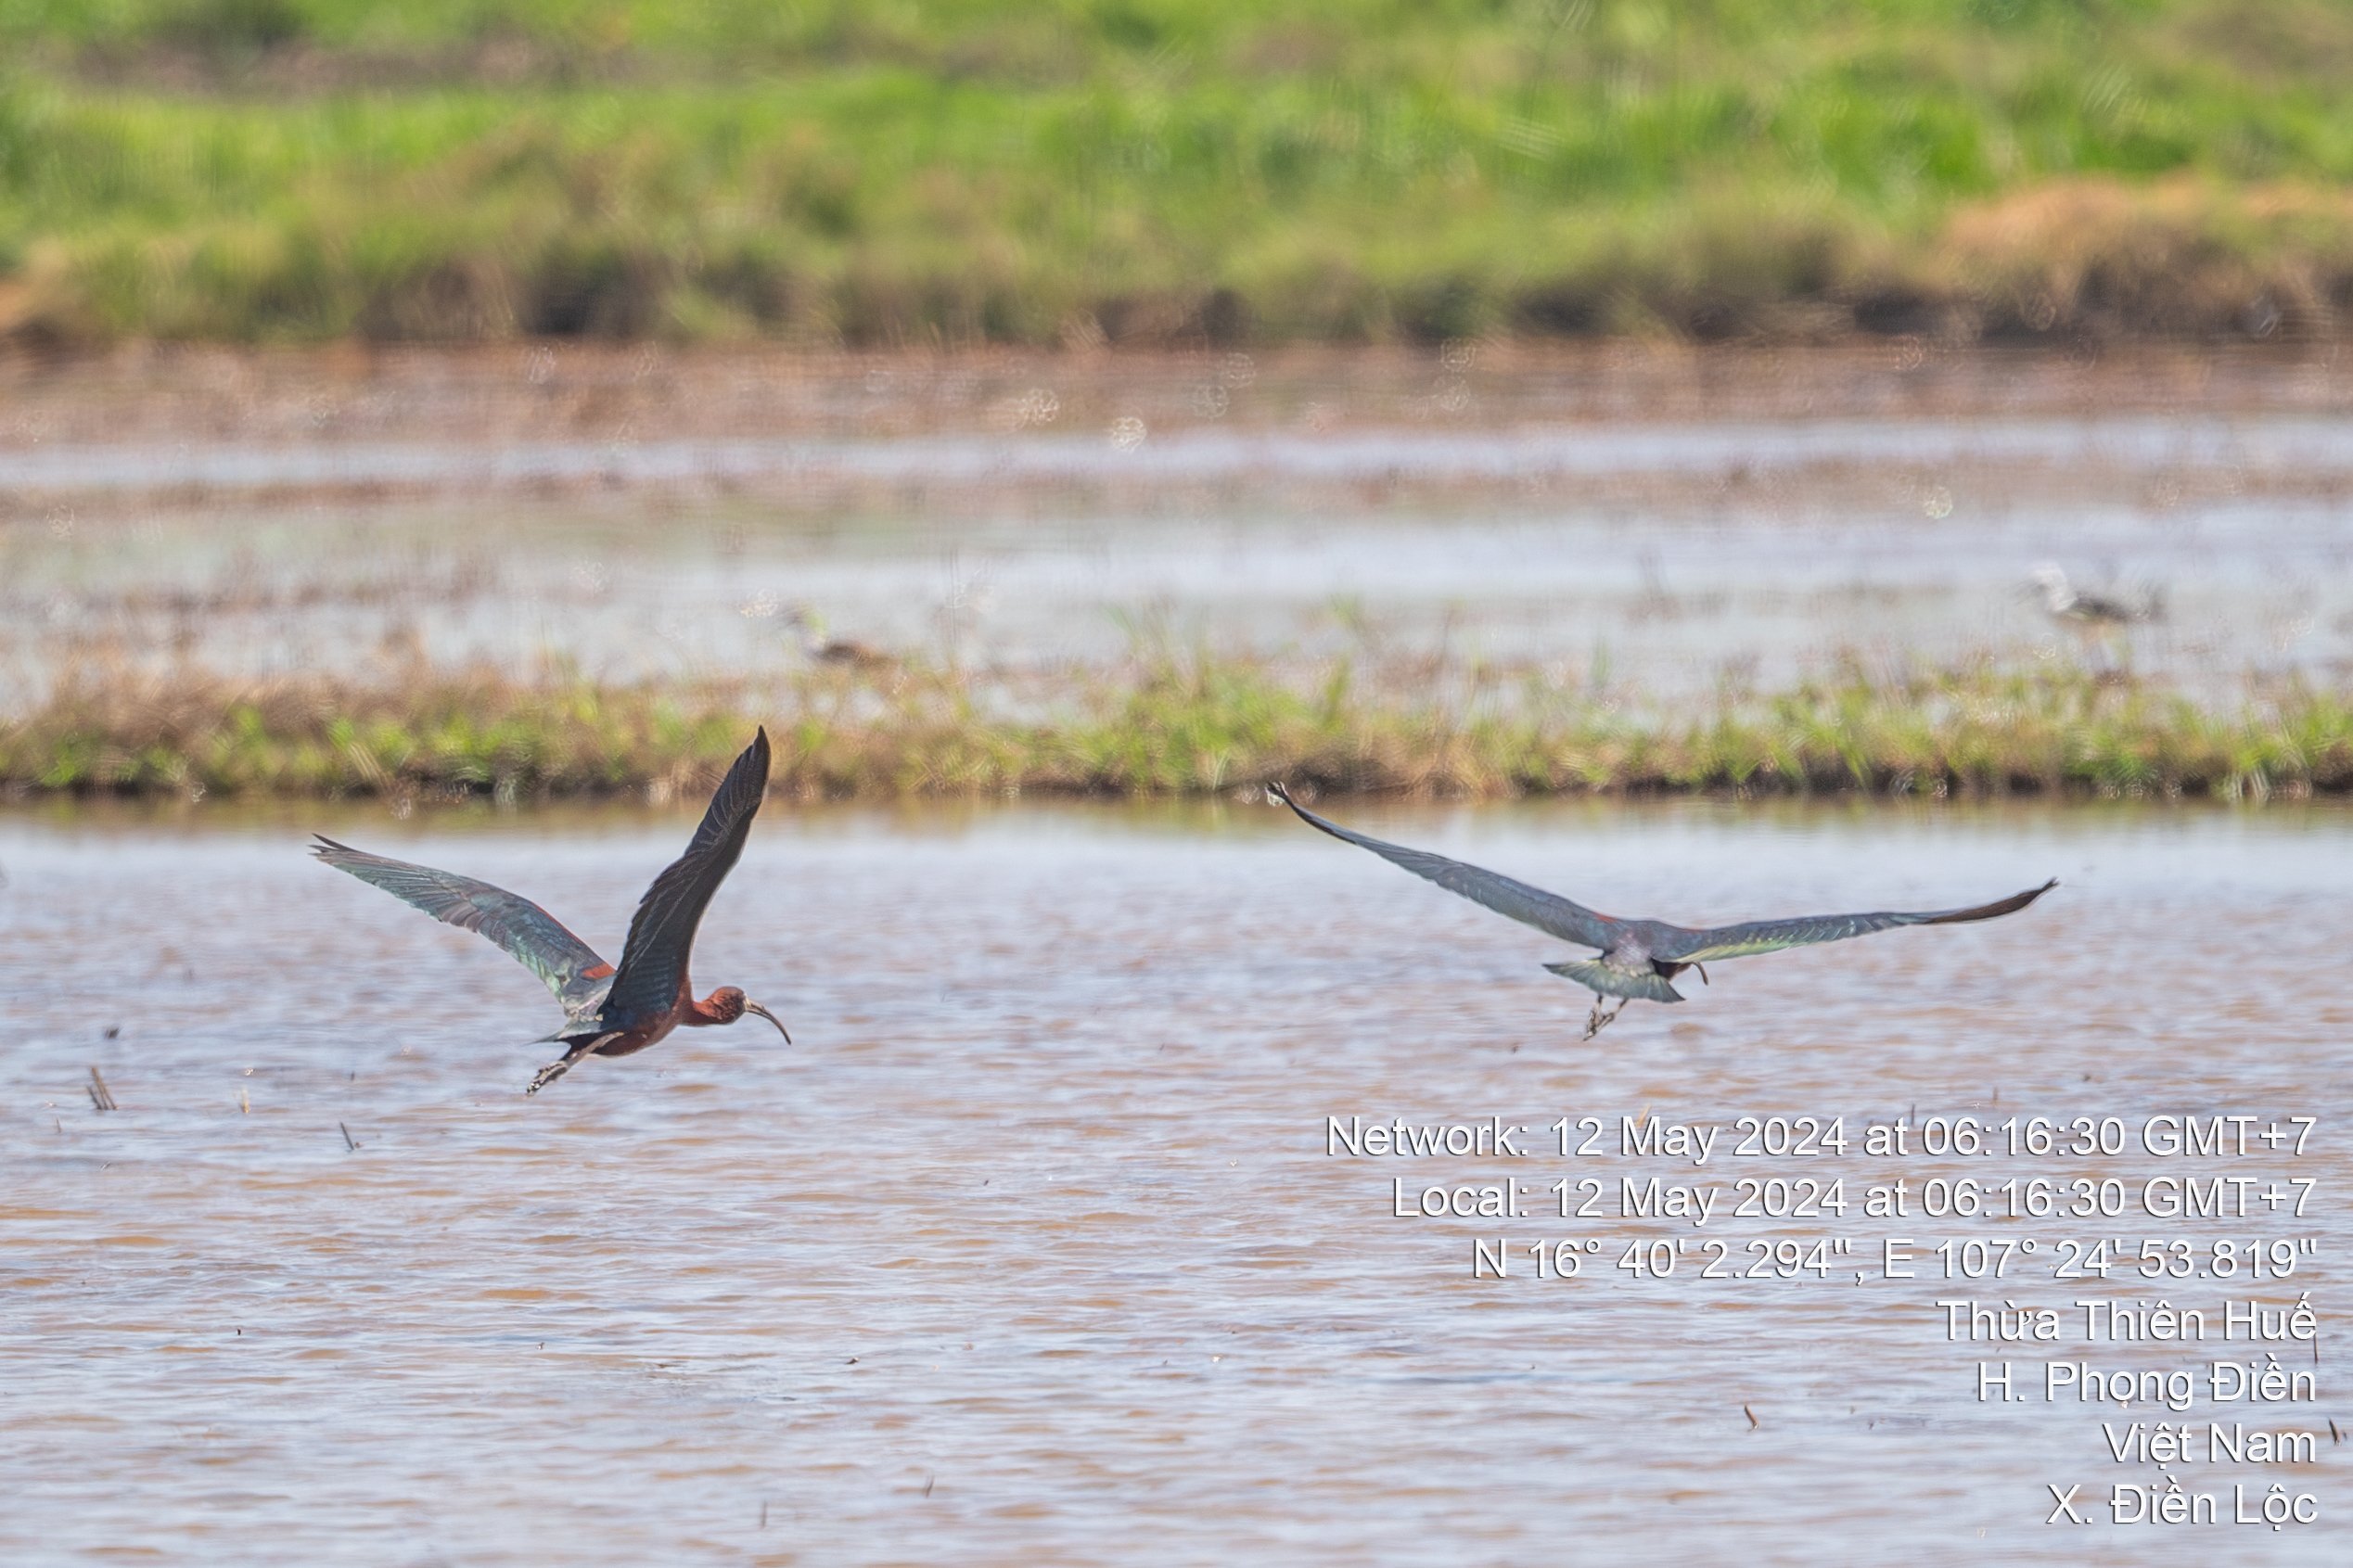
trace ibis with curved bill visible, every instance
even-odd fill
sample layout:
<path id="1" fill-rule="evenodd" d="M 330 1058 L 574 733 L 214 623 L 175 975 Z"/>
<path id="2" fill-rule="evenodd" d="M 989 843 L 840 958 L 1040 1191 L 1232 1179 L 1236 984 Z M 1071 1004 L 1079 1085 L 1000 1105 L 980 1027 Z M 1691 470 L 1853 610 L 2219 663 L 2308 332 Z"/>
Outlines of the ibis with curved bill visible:
<path id="1" fill-rule="evenodd" d="M 768 1020 L 790 1041 L 782 1021 L 735 986 L 722 987 L 697 1001 L 689 986 L 688 962 L 698 924 L 709 903 L 741 853 L 764 795 L 772 753 L 763 729 L 728 769 L 685 852 L 655 879 L 636 908 L 618 966 L 608 962 L 538 905 L 511 892 L 475 879 L 355 849 L 319 835 L 313 852 L 321 860 L 392 894 L 441 921 L 485 936 L 540 976 L 563 1006 L 568 1022 L 544 1040 L 564 1047 L 562 1058 L 541 1068 L 525 1092 L 536 1093 L 589 1054 L 615 1057 L 644 1051 L 681 1026 L 727 1026 L 749 1013 Z"/>
<path id="2" fill-rule="evenodd" d="M 1269 785 L 1269 794 L 1312 827 L 1364 848 L 1462 897 L 1573 944 L 1599 950 L 1599 958 L 1548 963 L 1544 967 L 1596 993 L 1582 1039 L 1591 1039 L 1621 1012 L 1628 999 L 1673 1003 L 1684 1000 L 1669 982 L 1689 968 L 1707 980 L 1703 962 L 1853 937 L 1901 926 L 1959 924 L 1990 919 L 2023 910 L 2057 884 L 2055 880 L 1984 905 L 1934 911 L 1880 911 L 1758 921 L 1719 927 L 1691 928 L 1654 920 L 1616 918 L 1482 868 L 1355 833 L 1302 808 L 1281 784 Z M 1612 998 L 1618 1005 L 1605 1013 L 1604 1000 Z"/>

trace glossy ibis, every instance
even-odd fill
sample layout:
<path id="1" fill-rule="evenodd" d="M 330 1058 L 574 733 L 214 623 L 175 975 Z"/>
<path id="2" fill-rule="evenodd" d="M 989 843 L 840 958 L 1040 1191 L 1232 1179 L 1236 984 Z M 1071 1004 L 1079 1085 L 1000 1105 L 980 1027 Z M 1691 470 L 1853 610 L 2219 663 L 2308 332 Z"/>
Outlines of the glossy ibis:
<path id="1" fill-rule="evenodd" d="M 1753 922 L 1720 927 L 1690 928 L 1657 921 L 1609 917 L 1553 894 L 1475 866 L 1357 834 L 1303 809 L 1280 784 L 1270 786 L 1270 796 L 1326 834 L 1371 851 L 1441 887 L 1576 945 L 1600 950 L 1600 958 L 1548 963 L 1546 969 L 1592 989 L 1596 998 L 1582 1038 L 1592 1039 L 1632 998 L 1669 1003 L 1683 1000 L 1669 982 L 1686 969 L 1697 969 L 1705 982 L 1704 962 L 1844 939 L 1899 926 L 1967 923 L 1993 918 L 2023 909 L 2057 884 L 2055 880 L 1989 904 L 1949 911 L 1853 913 Z M 1603 1012 L 1604 998 L 1618 998 L 1617 1008 Z"/>
<path id="2" fill-rule="evenodd" d="M 454 926 L 481 933 L 539 975 L 564 1007 L 569 1022 L 543 1040 L 564 1046 L 562 1058 L 540 1069 L 526 1092 L 534 1093 L 567 1072 L 584 1055 L 621 1056 L 643 1051 L 679 1027 L 729 1025 L 748 1013 L 766 1018 L 790 1041 L 782 1021 L 735 986 L 722 987 L 699 1001 L 693 997 L 688 976 L 690 952 L 703 911 L 739 857 L 763 797 L 772 756 L 764 729 L 728 769 L 685 852 L 653 881 L 636 908 L 618 966 L 608 962 L 535 903 L 488 883 L 367 853 L 318 835 L 316 857 Z"/>

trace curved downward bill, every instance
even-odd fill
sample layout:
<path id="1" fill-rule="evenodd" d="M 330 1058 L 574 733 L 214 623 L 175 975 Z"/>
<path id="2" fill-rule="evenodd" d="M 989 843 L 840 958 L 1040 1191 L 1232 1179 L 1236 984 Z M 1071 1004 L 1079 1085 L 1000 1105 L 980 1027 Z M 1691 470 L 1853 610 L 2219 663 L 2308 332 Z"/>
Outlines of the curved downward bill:
<path id="1" fill-rule="evenodd" d="M 788 1031 L 778 1017 L 761 1004 L 748 1001 L 745 1005 L 745 1011 L 748 1013 L 756 1014 L 767 1020 L 776 1026 L 787 1044 L 792 1044 Z"/>

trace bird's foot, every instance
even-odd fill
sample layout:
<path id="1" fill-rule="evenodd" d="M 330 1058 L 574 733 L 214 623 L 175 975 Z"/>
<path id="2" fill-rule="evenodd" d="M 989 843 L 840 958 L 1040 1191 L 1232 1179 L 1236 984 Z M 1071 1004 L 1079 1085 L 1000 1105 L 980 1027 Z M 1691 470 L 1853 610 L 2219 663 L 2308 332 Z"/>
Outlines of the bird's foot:
<path id="1" fill-rule="evenodd" d="M 1616 1006 L 1605 1013 L 1603 1009 L 1603 1000 L 1597 993 L 1581 1040 L 1590 1041 L 1622 1012 L 1627 1001 L 1622 998 L 1618 1000 Z"/>
<path id="2" fill-rule="evenodd" d="M 564 1058 L 543 1066 L 537 1073 L 526 1090 L 527 1095 L 532 1095 L 568 1072 L 575 1060 L 573 1056 L 569 1055 Z"/>

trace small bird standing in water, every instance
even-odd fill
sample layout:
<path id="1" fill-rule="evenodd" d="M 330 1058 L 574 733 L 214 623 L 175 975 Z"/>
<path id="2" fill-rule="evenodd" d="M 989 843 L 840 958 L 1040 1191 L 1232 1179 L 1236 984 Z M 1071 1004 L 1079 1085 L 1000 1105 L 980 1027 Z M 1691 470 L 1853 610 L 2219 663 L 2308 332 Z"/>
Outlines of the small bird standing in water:
<path id="1" fill-rule="evenodd" d="M 804 607 L 794 607 L 785 611 L 784 625 L 800 633 L 802 652 L 814 663 L 874 673 L 897 669 L 901 661 L 897 657 L 874 644 L 856 639 L 826 636 L 823 623 Z"/>
<path id="2" fill-rule="evenodd" d="M 2162 604 L 2154 594 L 2131 603 L 2120 598 L 2077 591 L 2058 564 L 2047 562 L 2035 567 L 2031 579 L 2040 591 L 2045 613 L 2057 622 L 2072 628 L 2103 631 L 2158 619 Z"/>
<path id="3" fill-rule="evenodd" d="M 2056 880 L 1986 905 L 1938 911 L 1882 911 L 1760 921 L 1711 928 L 1688 928 L 1657 921 L 1612 917 L 1484 869 L 1354 833 L 1301 808 L 1280 784 L 1269 786 L 1269 794 L 1311 826 L 1373 852 L 1441 887 L 1574 944 L 1601 950 L 1601 958 L 1549 963 L 1544 968 L 1592 989 L 1596 998 L 1582 1038 L 1590 1040 L 1634 998 L 1669 1003 L 1684 1000 L 1669 982 L 1686 969 L 1696 969 L 1705 983 L 1704 962 L 1843 939 L 1905 925 L 1956 924 L 1989 919 L 2023 909 L 2056 885 Z M 1603 1012 L 1603 998 L 1619 998 L 1617 1008 Z"/>
<path id="4" fill-rule="evenodd" d="M 518 959 L 545 982 L 569 1014 L 566 1026 L 544 1039 L 566 1047 L 562 1058 L 540 1069 L 526 1092 L 533 1093 L 562 1076 L 587 1053 L 619 1057 L 645 1050 L 680 1026 L 726 1026 L 749 1013 L 766 1018 L 791 1042 L 781 1020 L 735 987 L 722 987 L 697 1001 L 687 978 L 689 957 L 701 915 L 740 855 L 764 795 L 772 752 L 763 729 L 729 768 L 685 852 L 653 881 L 635 911 L 617 968 L 536 904 L 488 883 L 357 850 L 318 835 L 317 858 L 393 895 L 447 924 L 478 932 Z"/>

